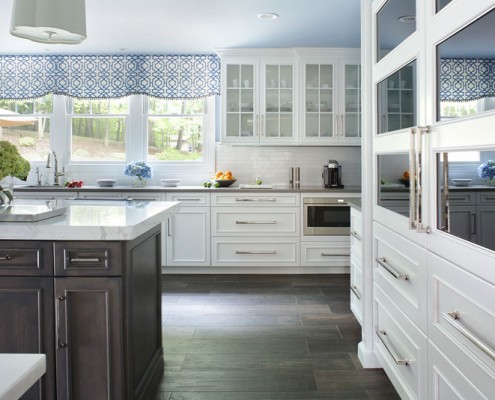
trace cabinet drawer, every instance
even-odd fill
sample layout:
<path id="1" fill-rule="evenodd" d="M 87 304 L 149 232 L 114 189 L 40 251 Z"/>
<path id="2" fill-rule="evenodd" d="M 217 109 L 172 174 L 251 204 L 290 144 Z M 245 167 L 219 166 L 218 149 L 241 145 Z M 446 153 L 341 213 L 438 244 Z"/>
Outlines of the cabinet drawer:
<path id="1" fill-rule="evenodd" d="M 396 305 L 424 332 L 426 332 L 427 320 L 427 307 L 426 303 L 427 297 L 427 259 L 426 250 L 392 231 L 375 222 L 374 227 L 374 273 L 374 279 L 393 300 Z"/>
<path id="2" fill-rule="evenodd" d="M 449 191 L 448 195 L 450 204 L 453 205 L 472 205 L 476 204 L 476 194 L 475 192 L 453 191 Z"/>
<path id="3" fill-rule="evenodd" d="M 351 221 L 350 234 L 351 252 L 353 253 L 362 254 L 362 213 L 352 207 L 351 208 Z"/>
<path id="4" fill-rule="evenodd" d="M 463 370 L 473 371 L 473 382 L 477 388 L 488 388 L 487 384 L 491 382 L 491 393 L 493 394 L 495 378 L 495 338 L 494 334 L 495 320 L 495 286 L 430 253 L 428 260 L 430 270 L 429 289 L 429 296 L 432 304 L 429 317 L 429 338 L 444 354 L 448 354 L 454 365 L 463 365 Z"/>
<path id="5" fill-rule="evenodd" d="M 393 299 L 389 297 L 375 284 L 376 333 L 377 357 L 402 399 L 426 399 L 427 385 L 427 338 L 395 305 Z"/>
<path id="6" fill-rule="evenodd" d="M 58 276 L 118 276 L 122 275 L 123 267 L 122 251 L 121 244 L 117 242 L 57 242 L 55 245 L 55 274 Z"/>
<path id="7" fill-rule="evenodd" d="M 428 399 L 435 400 L 489 400 L 493 395 L 493 387 L 489 392 L 481 393 L 480 388 L 475 387 L 469 377 L 473 372 L 468 370 L 461 365 L 454 366 L 436 346 L 429 342 L 428 347 Z"/>
<path id="8" fill-rule="evenodd" d="M 181 207 L 190 206 L 210 206 L 210 193 L 167 193 L 167 201 L 181 201 Z"/>
<path id="9" fill-rule="evenodd" d="M 350 263 L 350 289 L 351 293 L 350 300 L 350 306 L 351 310 L 360 324 L 362 325 L 363 309 L 363 275 L 361 261 L 354 256 L 354 254 L 351 254 Z"/>
<path id="10" fill-rule="evenodd" d="M 489 193 L 478 193 L 478 204 L 481 205 L 495 205 L 495 190 Z"/>
<path id="11" fill-rule="evenodd" d="M 215 266 L 279 266 L 295 266 L 299 265 L 299 240 L 289 238 L 285 239 L 256 240 L 252 238 L 212 238 L 212 265 Z"/>
<path id="12" fill-rule="evenodd" d="M 301 251 L 302 257 L 301 262 L 302 266 L 343 267 L 344 267 L 348 270 L 350 259 L 350 251 L 348 242 L 301 242 Z"/>
<path id="13" fill-rule="evenodd" d="M 40 242 L 0 241 L 0 275 L 5 276 L 44 276 L 53 275 L 53 246 L 52 242 Z"/>
<path id="14" fill-rule="evenodd" d="M 258 207 L 271 206 L 298 206 L 300 198 L 298 194 L 284 194 L 278 193 L 274 194 L 268 193 L 246 193 L 224 194 L 212 193 L 212 205 L 235 206 L 254 206 Z"/>
<path id="15" fill-rule="evenodd" d="M 230 207 L 226 208 L 213 207 L 212 210 L 212 235 L 254 236 L 264 235 L 295 236 L 299 236 L 299 209 L 291 207 L 283 208 L 276 208 L 272 207 L 260 208 L 244 207 L 234 208 Z"/>

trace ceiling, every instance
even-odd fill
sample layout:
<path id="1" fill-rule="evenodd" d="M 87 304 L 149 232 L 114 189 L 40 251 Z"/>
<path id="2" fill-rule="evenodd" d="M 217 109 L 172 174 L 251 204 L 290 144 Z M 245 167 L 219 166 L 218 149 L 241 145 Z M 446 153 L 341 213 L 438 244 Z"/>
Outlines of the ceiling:
<path id="1" fill-rule="evenodd" d="M 7 0 L 0 16 L 0 54 L 135 54 L 211 54 L 217 48 L 324 47 L 360 47 L 360 0 L 139 0 L 86 0 L 87 39 L 79 45 L 50 45 L 37 43 L 9 35 L 13 0 Z M 255 16 L 267 12 L 279 14 L 280 18 L 272 21 L 260 20 Z"/>

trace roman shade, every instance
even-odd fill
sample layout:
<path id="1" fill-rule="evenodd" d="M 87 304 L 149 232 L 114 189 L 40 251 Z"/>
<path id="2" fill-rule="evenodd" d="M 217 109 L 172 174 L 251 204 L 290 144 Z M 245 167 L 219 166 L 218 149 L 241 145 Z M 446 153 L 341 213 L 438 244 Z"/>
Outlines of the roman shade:
<path id="1" fill-rule="evenodd" d="M 19 56 L 0 56 L 0 98 L 15 100 L 38 98 L 51 93 L 80 98 L 98 99 L 117 98 L 135 94 L 141 94 L 164 99 L 194 99 L 220 94 L 220 59 L 214 55 L 47 55 Z"/>
<path id="2" fill-rule="evenodd" d="M 441 101 L 468 101 L 495 96 L 495 59 L 461 58 L 442 58 L 440 61 L 440 97 Z"/>

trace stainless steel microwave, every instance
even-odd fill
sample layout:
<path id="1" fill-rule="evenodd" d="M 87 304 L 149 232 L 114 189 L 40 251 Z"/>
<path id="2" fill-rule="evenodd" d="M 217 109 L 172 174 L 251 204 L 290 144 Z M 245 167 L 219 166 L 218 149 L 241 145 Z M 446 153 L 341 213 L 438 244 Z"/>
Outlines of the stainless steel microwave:
<path id="1" fill-rule="evenodd" d="M 308 236 L 319 236 L 346 235 L 350 235 L 350 207 L 345 199 L 339 198 L 327 198 L 321 197 L 309 198 L 303 198 L 303 235 Z"/>

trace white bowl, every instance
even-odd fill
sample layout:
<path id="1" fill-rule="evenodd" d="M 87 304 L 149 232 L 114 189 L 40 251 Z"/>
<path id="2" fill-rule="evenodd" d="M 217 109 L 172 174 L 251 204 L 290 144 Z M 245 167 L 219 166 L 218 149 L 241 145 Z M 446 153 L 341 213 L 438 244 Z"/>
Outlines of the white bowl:
<path id="1" fill-rule="evenodd" d="M 116 184 L 116 180 L 114 179 L 98 179 L 96 182 L 98 186 L 103 187 L 112 187 Z"/>
<path id="2" fill-rule="evenodd" d="M 469 186 L 471 183 L 472 179 L 452 179 L 452 183 L 453 182 L 455 186 Z"/>
<path id="3" fill-rule="evenodd" d="M 162 179 L 161 182 L 162 185 L 166 187 L 176 187 L 179 185 L 180 181 L 180 179 Z"/>

